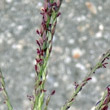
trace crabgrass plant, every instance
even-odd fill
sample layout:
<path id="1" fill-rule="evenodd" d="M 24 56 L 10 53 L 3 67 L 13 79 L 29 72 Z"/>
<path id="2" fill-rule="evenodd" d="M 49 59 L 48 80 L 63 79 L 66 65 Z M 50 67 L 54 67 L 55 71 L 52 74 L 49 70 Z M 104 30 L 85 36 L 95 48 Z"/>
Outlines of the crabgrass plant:
<path id="1" fill-rule="evenodd" d="M 54 35 L 57 22 L 57 19 L 61 13 L 59 11 L 61 5 L 63 0 L 44 0 L 44 6 L 42 9 L 41 16 L 42 14 L 42 20 L 41 24 L 40 29 L 37 29 L 36 32 L 39 37 L 36 41 L 37 45 L 38 45 L 37 52 L 35 68 L 36 73 L 35 80 L 34 88 L 34 92 L 32 96 L 28 96 L 27 94 L 28 99 L 32 102 L 32 105 L 31 110 L 48 110 L 48 105 L 51 98 L 51 96 L 55 94 L 55 90 L 52 91 L 45 101 L 44 102 L 45 91 L 46 93 L 45 85 L 47 73 L 47 66 L 50 55 L 52 49 L 52 45 L 53 35 Z M 81 90 L 82 92 L 83 87 L 88 83 L 88 81 L 92 80 L 92 75 L 94 75 L 96 70 L 102 68 L 106 68 L 107 62 L 108 59 L 109 61 L 110 54 L 110 50 L 109 50 L 104 54 L 103 54 L 101 59 L 98 62 L 90 71 L 84 79 L 78 85 L 75 81 L 74 85 L 75 87 L 72 95 L 61 108 L 61 110 L 68 110 L 74 102 L 76 97 Z M 110 86 L 107 86 L 103 96 L 100 101 L 98 101 L 94 108 L 94 110 L 108 110 L 108 105 L 110 101 Z M 9 99 L 8 94 L 5 88 L 5 82 L 0 68 L 0 82 L 1 84 L 0 91 L 2 91 L 4 98 L 4 103 L 6 103 L 8 110 L 13 110 L 13 108 Z"/>

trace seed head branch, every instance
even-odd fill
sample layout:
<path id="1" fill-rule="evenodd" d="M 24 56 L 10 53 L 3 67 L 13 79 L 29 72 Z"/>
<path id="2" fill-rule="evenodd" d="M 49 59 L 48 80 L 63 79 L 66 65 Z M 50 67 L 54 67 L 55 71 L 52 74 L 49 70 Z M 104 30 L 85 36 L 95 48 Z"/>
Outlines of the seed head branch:
<path id="1" fill-rule="evenodd" d="M 96 70 L 100 68 L 106 68 L 106 65 L 109 63 L 105 62 L 109 59 L 110 55 L 110 50 L 108 50 L 105 54 L 104 53 L 102 57 L 97 64 L 92 68 L 90 72 L 80 84 L 77 84 L 75 81 L 75 89 L 71 98 L 65 103 L 63 107 L 61 107 L 61 110 L 68 110 L 73 103 L 75 99 L 78 94 L 83 88 L 87 83 L 87 82 L 91 80 L 93 78 L 91 78 L 94 73 L 95 75 Z"/>

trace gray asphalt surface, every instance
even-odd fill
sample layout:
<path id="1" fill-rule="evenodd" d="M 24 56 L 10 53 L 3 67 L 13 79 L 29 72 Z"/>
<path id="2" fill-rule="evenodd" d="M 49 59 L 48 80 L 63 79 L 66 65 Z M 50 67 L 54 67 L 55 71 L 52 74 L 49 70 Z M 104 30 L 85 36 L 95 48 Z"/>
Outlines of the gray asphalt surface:
<path id="1" fill-rule="evenodd" d="M 48 76 L 46 85 L 46 89 L 48 90 L 46 94 L 48 94 L 54 89 L 56 90 L 56 94 L 52 98 L 48 110 L 60 110 L 60 108 L 71 95 L 73 93 L 74 83 L 75 81 L 79 83 L 86 75 L 89 71 L 91 66 L 95 65 L 98 60 L 100 55 L 101 55 L 109 49 L 110 49 L 110 0 L 64 0 L 60 10 L 62 14 L 59 18 L 53 43 L 53 50 L 51 55 L 49 68 L 48 71 Z M 34 77 L 35 75 L 34 66 L 36 54 L 36 50 L 37 46 L 35 41 L 38 37 L 36 34 L 36 29 L 39 28 L 41 20 L 40 10 L 43 5 L 43 0 L 0 0 L 0 66 L 2 69 L 3 74 L 5 78 L 6 84 L 6 89 L 8 90 L 9 96 L 13 106 L 14 106 L 14 110 L 30 110 L 30 103 L 28 99 L 27 100 L 27 95 L 31 95 L 33 90 L 34 84 Z M 110 63 L 107 69 L 101 69 L 97 71 L 93 78 L 84 88 L 77 98 L 70 110 L 93 110 L 92 108 L 100 98 L 106 86 L 110 84 Z M 4 102 L 1 92 L 0 95 L 0 110 L 7 110 L 5 104 L 2 103 Z"/>

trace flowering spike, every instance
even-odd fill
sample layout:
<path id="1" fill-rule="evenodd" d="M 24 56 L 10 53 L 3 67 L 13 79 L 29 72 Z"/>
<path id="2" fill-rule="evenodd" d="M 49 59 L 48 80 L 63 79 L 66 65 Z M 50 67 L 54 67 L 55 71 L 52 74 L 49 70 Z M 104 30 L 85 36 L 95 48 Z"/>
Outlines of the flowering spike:
<path id="1" fill-rule="evenodd" d="M 40 37 L 36 42 L 38 46 L 37 51 L 36 63 L 35 68 L 37 75 L 37 79 L 34 80 L 36 80 L 35 87 L 35 91 L 34 96 L 35 94 L 35 99 L 33 107 L 33 110 L 36 109 L 38 109 L 38 106 L 42 107 L 43 103 L 44 103 L 43 101 L 44 97 L 43 92 L 46 92 L 46 90 L 44 90 L 45 85 L 44 84 L 46 79 L 47 73 L 47 66 L 48 58 L 49 58 L 52 47 L 52 43 L 53 37 L 54 34 L 57 21 L 57 17 L 61 14 L 57 11 L 59 11 L 60 5 L 60 1 L 55 2 L 55 0 L 44 0 L 44 8 L 43 6 L 41 14 L 42 16 L 42 21 L 40 29 L 36 31 L 39 35 Z M 55 90 L 48 96 L 50 97 L 55 94 Z M 37 100 L 37 105 L 36 103 Z M 46 108 L 45 110 L 47 110 Z"/>

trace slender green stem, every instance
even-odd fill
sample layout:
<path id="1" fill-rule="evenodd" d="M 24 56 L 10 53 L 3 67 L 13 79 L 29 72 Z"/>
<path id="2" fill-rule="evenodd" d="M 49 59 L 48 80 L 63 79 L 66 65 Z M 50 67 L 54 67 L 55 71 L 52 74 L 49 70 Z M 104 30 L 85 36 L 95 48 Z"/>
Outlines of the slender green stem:
<path id="1" fill-rule="evenodd" d="M 8 93 L 7 92 L 5 88 L 5 84 L 4 77 L 3 77 L 1 69 L 0 70 L 0 79 L 2 92 L 5 98 L 5 103 L 7 104 L 8 110 L 13 110 L 13 108 L 9 99 Z"/>

